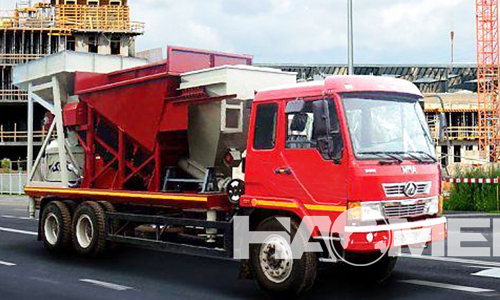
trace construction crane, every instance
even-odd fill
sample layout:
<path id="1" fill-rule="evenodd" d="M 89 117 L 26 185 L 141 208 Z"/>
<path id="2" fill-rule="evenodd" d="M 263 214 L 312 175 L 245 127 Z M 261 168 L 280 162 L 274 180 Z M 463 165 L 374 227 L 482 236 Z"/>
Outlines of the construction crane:
<path id="1" fill-rule="evenodd" d="M 485 159 L 495 162 L 500 162 L 500 100 L 498 99 L 499 93 L 499 67 L 500 63 L 499 59 L 498 12 L 498 0 L 476 0 L 476 25 L 477 47 L 477 70 L 478 98 L 478 121 L 479 143 L 479 149 Z"/>

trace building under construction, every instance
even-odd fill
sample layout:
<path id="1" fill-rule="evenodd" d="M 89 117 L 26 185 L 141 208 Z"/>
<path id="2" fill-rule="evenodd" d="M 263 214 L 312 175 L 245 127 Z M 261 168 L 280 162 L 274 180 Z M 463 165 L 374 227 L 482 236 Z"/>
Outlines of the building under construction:
<path id="1" fill-rule="evenodd" d="M 26 114 L 27 108 L 27 94 L 14 87 L 12 83 L 12 67 L 43 56 L 66 50 L 112 55 L 129 56 L 135 56 L 135 38 L 144 33 L 144 23 L 130 21 L 130 9 L 126 0 L 52 0 L 43 2 L 27 1 L 19 1 L 14 9 L 0 11 L 0 159 L 5 158 L 25 160 L 26 154 L 27 132 Z M 35 107 L 35 144 L 40 144 L 45 134 L 43 109 Z"/>

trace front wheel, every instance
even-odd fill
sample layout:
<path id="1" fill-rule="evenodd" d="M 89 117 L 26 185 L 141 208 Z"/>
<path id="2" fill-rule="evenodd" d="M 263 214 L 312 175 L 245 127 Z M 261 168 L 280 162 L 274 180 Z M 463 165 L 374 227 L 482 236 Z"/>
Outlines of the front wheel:
<path id="1" fill-rule="evenodd" d="M 291 245 L 280 235 L 271 233 L 262 244 L 255 244 L 251 245 L 250 254 L 250 263 L 255 276 L 260 287 L 269 294 L 283 296 L 289 296 L 294 297 L 302 294 L 309 290 L 315 282 L 317 270 L 317 258 L 315 253 L 309 252 L 305 252 L 300 259 L 293 259 L 293 254 Z M 265 220 L 258 225 L 257 231 L 286 232 L 285 228 L 273 217 Z M 308 241 L 308 237 L 298 229 L 299 225 L 296 221 L 291 220 L 292 241 L 297 239 L 304 247 Z"/>

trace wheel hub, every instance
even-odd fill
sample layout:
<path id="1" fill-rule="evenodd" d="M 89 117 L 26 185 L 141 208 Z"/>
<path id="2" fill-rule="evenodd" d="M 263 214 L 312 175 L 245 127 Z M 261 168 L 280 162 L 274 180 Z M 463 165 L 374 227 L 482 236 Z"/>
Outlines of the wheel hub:
<path id="1" fill-rule="evenodd" d="M 267 279 L 275 283 L 281 283 L 288 279 L 292 271 L 293 265 L 293 260 L 291 247 L 287 241 L 282 237 L 278 235 L 272 235 L 262 244 L 259 257 L 262 270 Z"/>
<path id="2" fill-rule="evenodd" d="M 57 218 L 54 213 L 49 213 L 46 218 L 44 226 L 44 234 L 47 242 L 51 245 L 55 245 L 57 242 L 59 235 L 59 222 Z"/>
<path id="3" fill-rule="evenodd" d="M 88 248 L 92 242 L 93 238 L 94 228 L 93 229 L 93 224 L 89 216 L 85 215 L 81 215 L 77 221 L 76 232 L 77 241 L 82 248 Z"/>

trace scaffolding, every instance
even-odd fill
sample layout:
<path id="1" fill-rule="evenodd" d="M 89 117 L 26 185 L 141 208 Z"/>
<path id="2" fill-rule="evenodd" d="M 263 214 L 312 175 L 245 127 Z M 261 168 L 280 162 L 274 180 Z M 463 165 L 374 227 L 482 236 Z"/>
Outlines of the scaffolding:
<path id="1" fill-rule="evenodd" d="M 12 70 L 14 66 L 38 59 L 48 55 L 67 50 L 128 56 L 134 53 L 133 42 L 135 37 L 144 33 L 144 23 L 131 21 L 130 16 L 130 9 L 124 1 L 117 5 L 112 5 L 109 1 L 102 5 L 82 5 L 83 1 L 74 1 L 81 4 L 61 4 L 65 1 L 19 1 L 14 9 L 6 10 L 0 10 L 0 110 L 3 114 L 0 123 L 0 146 L 13 146 L 27 144 L 27 133 L 25 129 L 29 124 L 19 118 L 20 106 L 28 104 L 28 94 L 16 88 L 13 84 Z M 43 128 L 39 130 L 43 116 L 36 113 L 34 123 L 37 127 L 33 133 L 34 144 L 39 145 L 46 135 Z"/>
<path id="2" fill-rule="evenodd" d="M 75 31 L 84 31 L 116 32 L 140 35 L 144 33 L 144 22 L 130 21 L 130 10 L 129 6 L 110 5 L 88 5 L 68 4 L 51 6 L 50 3 L 41 2 L 36 4 L 32 7 L 21 7 L 11 10 L 0 10 L 0 29 L 9 30 L 38 30 L 49 31 L 54 35 L 63 34 L 71 35 Z"/>
<path id="3" fill-rule="evenodd" d="M 144 22 L 134 22 L 130 21 L 130 8 L 126 6 L 109 5 L 101 6 L 75 5 L 71 5 L 59 5 L 55 7 L 55 23 L 56 27 L 66 30 L 89 31 L 102 31 L 125 32 L 138 34 L 142 34 L 144 31 Z"/>
<path id="4" fill-rule="evenodd" d="M 500 101 L 498 100 L 499 76 L 499 67 L 500 63 L 499 56 L 498 15 L 498 0 L 476 0 L 477 50 L 478 76 L 478 117 L 479 149 L 484 157 L 496 162 L 500 161 L 500 136 L 499 132 L 500 128 Z"/>

